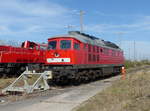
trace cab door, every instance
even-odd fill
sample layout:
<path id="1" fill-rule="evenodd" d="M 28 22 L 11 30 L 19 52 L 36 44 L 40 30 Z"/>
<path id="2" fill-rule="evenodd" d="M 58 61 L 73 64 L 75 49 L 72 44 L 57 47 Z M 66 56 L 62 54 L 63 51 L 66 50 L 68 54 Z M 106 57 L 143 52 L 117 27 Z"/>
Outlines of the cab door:
<path id="1" fill-rule="evenodd" d="M 74 51 L 75 53 L 74 58 L 75 64 L 83 64 L 84 62 L 83 55 L 83 51 L 81 46 L 81 42 L 80 42 L 76 40 L 75 40 L 73 44 Z"/>

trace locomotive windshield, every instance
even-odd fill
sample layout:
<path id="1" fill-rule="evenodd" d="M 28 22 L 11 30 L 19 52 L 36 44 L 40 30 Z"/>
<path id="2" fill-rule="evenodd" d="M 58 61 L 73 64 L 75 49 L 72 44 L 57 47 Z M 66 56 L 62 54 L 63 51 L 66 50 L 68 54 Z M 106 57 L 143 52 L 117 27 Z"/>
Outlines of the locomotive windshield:
<path id="1" fill-rule="evenodd" d="M 48 44 L 48 49 L 56 49 L 56 46 L 57 42 L 55 41 L 50 41 Z"/>
<path id="2" fill-rule="evenodd" d="M 71 40 L 61 40 L 60 45 L 61 49 L 70 49 L 71 47 Z"/>

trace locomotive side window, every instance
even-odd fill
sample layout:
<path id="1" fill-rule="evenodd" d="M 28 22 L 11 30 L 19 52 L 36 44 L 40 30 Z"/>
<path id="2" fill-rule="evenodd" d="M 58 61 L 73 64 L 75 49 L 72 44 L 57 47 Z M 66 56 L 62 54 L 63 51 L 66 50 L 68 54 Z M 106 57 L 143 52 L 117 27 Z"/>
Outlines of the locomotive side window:
<path id="1" fill-rule="evenodd" d="M 104 48 L 104 53 L 105 55 L 109 55 L 109 49 Z"/>
<path id="2" fill-rule="evenodd" d="M 74 43 L 74 49 L 80 49 L 80 45 L 78 43 Z"/>
<path id="3" fill-rule="evenodd" d="M 97 45 L 97 53 L 99 53 L 99 47 Z"/>
<path id="4" fill-rule="evenodd" d="M 84 44 L 84 49 L 86 49 L 86 44 Z"/>
<path id="5" fill-rule="evenodd" d="M 71 40 L 61 40 L 60 45 L 61 49 L 70 49 L 71 47 Z"/>
<path id="6" fill-rule="evenodd" d="M 57 42 L 55 41 L 50 41 L 48 44 L 48 49 L 56 49 Z"/>
<path id="7" fill-rule="evenodd" d="M 112 50 L 112 56 L 115 56 L 115 52 L 116 51 Z"/>
<path id="8" fill-rule="evenodd" d="M 99 61 L 99 55 L 97 55 L 97 61 Z"/>
<path id="9" fill-rule="evenodd" d="M 88 51 L 91 52 L 91 47 L 89 43 L 88 47 Z"/>
<path id="10" fill-rule="evenodd" d="M 119 52 L 116 52 L 116 56 L 119 56 Z"/>
<path id="11" fill-rule="evenodd" d="M 100 49 L 101 54 L 103 51 L 103 49 Z"/>
<path id="12" fill-rule="evenodd" d="M 88 54 L 88 61 L 91 61 L 92 59 L 91 54 Z"/>
<path id="13" fill-rule="evenodd" d="M 96 57 L 97 56 L 93 55 L 93 61 L 96 61 Z"/>
<path id="14" fill-rule="evenodd" d="M 93 46 L 93 52 L 95 52 L 95 46 Z"/>

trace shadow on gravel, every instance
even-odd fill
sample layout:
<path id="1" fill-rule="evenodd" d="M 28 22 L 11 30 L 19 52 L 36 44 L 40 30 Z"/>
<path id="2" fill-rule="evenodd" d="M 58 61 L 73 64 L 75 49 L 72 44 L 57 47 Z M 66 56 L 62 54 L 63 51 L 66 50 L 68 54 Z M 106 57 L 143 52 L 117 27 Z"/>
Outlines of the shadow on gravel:
<path id="1" fill-rule="evenodd" d="M 64 83 L 58 84 L 60 83 L 56 83 L 52 81 L 48 81 L 49 85 L 55 87 L 59 87 L 63 88 L 71 86 L 77 86 L 85 84 L 88 84 L 96 81 L 103 80 L 113 77 L 120 75 L 120 73 L 116 74 L 108 75 L 106 75 L 102 77 L 97 78 L 93 80 L 83 81 L 79 82 L 75 81 L 68 81 Z M 103 81 L 106 83 L 107 82 L 111 82 L 109 81 Z"/>

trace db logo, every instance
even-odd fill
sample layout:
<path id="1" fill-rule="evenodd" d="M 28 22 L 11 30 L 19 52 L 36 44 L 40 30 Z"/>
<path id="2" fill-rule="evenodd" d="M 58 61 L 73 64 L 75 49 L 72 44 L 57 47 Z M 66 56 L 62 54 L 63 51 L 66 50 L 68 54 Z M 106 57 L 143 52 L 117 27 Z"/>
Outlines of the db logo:
<path id="1" fill-rule="evenodd" d="M 58 57 L 61 56 L 57 53 L 53 54 L 56 56 L 54 57 Z"/>

